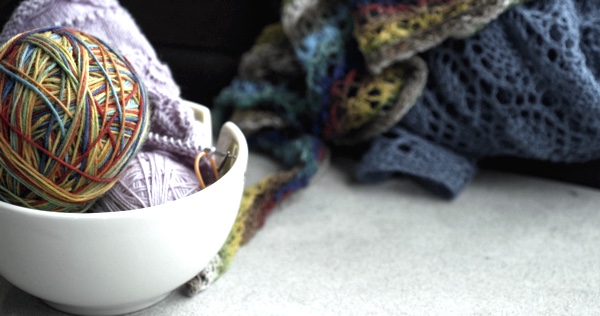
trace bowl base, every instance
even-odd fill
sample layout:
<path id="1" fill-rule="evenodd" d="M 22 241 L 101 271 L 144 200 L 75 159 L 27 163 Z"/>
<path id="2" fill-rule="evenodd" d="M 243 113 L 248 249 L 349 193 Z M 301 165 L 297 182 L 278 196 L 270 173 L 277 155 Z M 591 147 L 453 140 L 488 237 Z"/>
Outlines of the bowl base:
<path id="1" fill-rule="evenodd" d="M 122 315 L 142 310 L 160 302 L 169 296 L 172 293 L 170 292 L 154 298 L 129 304 L 126 304 L 114 306 L 110 306 L 94 307 L 70 305 L 43 300 L 46 304 L 53 308 L 66 313 L 78 315 L 95 315 L 99 316 L 118 315 Z"/>

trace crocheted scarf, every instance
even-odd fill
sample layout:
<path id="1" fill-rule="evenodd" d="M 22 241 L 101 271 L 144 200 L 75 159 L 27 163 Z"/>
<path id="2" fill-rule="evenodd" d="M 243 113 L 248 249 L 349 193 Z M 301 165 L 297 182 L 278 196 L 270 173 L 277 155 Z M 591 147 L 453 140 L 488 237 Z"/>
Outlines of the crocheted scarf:
<path id="1" fill-rule="evenodd" d="M 253 149 L 269 154 L 286 167 L 287 171 L 275 174 L 247 190 L 242 212 L 245 222 L 239 226 L 245 238 L 237 239 L 243 244 L 256 230 L 277 201 L 306 185 L 317 170 L 326 148 L 360 150 L 367 147 L 355 172 L 357 181 L 377 182 L 393 175 L 405 175 L 440 196 L 451 198 L 460 193 L 477 172 L 477 162 L 484 157 L 509 156 L 557 162 L 582 162 L 600 157 L 600 98 L 599 25 L 600 2 L 591 0 L 540 0 L 536 1 L 482 0 L 361 0 L 347 1 L 289 0 L 283 2 L 281 22 L 265 28 L 255 45 L 243 58 L 237 78 L 215 100 L 216 111 L 224 118 L 230 118 L 244 130 Z M 225 249 L 232 249 L 224 258 L 229 258 L 239 244 L 231 242 Z"/>

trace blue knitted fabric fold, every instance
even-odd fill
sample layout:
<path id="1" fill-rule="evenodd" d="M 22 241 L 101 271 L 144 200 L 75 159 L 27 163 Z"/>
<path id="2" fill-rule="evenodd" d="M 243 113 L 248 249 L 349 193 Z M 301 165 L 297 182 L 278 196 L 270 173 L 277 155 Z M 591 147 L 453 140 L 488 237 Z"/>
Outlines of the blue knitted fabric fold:
<path id="1" fill-rule="evenodd" d="M 360 168 L 358 174 L 364 177 L 363 182 L 377 182 L 388 178 L 395 172 L 400 172 L 409 175 L 415 180 L 440 196 L 450 198 L 456 196 L 466 184 L 470 182 L 478 170 L 475 162 L 444 147 L 424 139 L 403 128 L 395 127 L 373 141 L 370 149 L 363 158 L 363 161 L 378 161 L 378 170 Z M 381 154 L 389 152 L 393 147 L 395 155 Z M 361 175 L 360 172 L 367 172 Z"/>
<path id="2" fill-rule="evenodd" d="M 450 197 L 459 193 L 475 173 L 476 161 L 484 157 L 499 156 L 512 156 L 558 162 L 583 162 L 600 156 L 600 86 L 598 80 L 600 73 L 600 0 L 548 0 L 530 2 L 507 11 L 484 29 L 468 39 L 451 39 L 423 54 L 430 71 L 427 84 L 422 96 L 402 120 L 390 132 L 376 138 L 361 162 L 356 175 L 359 180 L 370 181 L 397 173 L 407 174 L 422 180 L 427 187 Z"/>

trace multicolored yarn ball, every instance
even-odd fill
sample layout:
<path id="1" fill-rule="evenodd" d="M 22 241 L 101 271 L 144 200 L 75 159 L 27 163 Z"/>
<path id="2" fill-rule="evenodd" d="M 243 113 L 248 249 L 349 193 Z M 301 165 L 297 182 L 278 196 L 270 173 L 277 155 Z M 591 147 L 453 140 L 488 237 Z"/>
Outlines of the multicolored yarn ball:
<path id="1" fill-rule="evenodd" d="M 184 197 L 200 190 L 199 182 L 193 169 L 159 151 L 146 152 L 144 151 L 137 154 L 127 166 L 123 172 L 118 182 L 102 197 L 92 206 L 91 211 L 96 212 L 109 212 L 133 210 L 158 205 Z"/>
<path id="2" fill-rule="evenodd" d="M 72 29 L 52 27 L 22 33 L 12 38 L 0 48 L 0 199 L 6 202 L 40 210 L 68 212 L 84 212 L 98 198 L 109 191 L 128 162 L 138 151 L 146 137 L 149 127 L 149 111 L 146 93 L 132 66 L 125 58 L 95 37 Z"/>

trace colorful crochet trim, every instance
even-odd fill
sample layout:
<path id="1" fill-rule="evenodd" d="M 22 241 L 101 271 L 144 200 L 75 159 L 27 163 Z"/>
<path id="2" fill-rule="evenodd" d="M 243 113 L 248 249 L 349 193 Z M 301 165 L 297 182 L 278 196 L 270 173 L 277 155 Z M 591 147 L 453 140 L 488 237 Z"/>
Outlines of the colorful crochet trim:
<path id="1" fill-rule="evenodd" d="M 435 46 L 448 37 L 466 37 L 483 27 L 511 6 L 525 1 L 471 0 L 441 0 L 385 1 L 354 0 L 349 2 L 355 6 L 355 36 L 371 70 L 377 73 L 394 62 L 406 59 L 417 53 L 425 51 Z"/>

